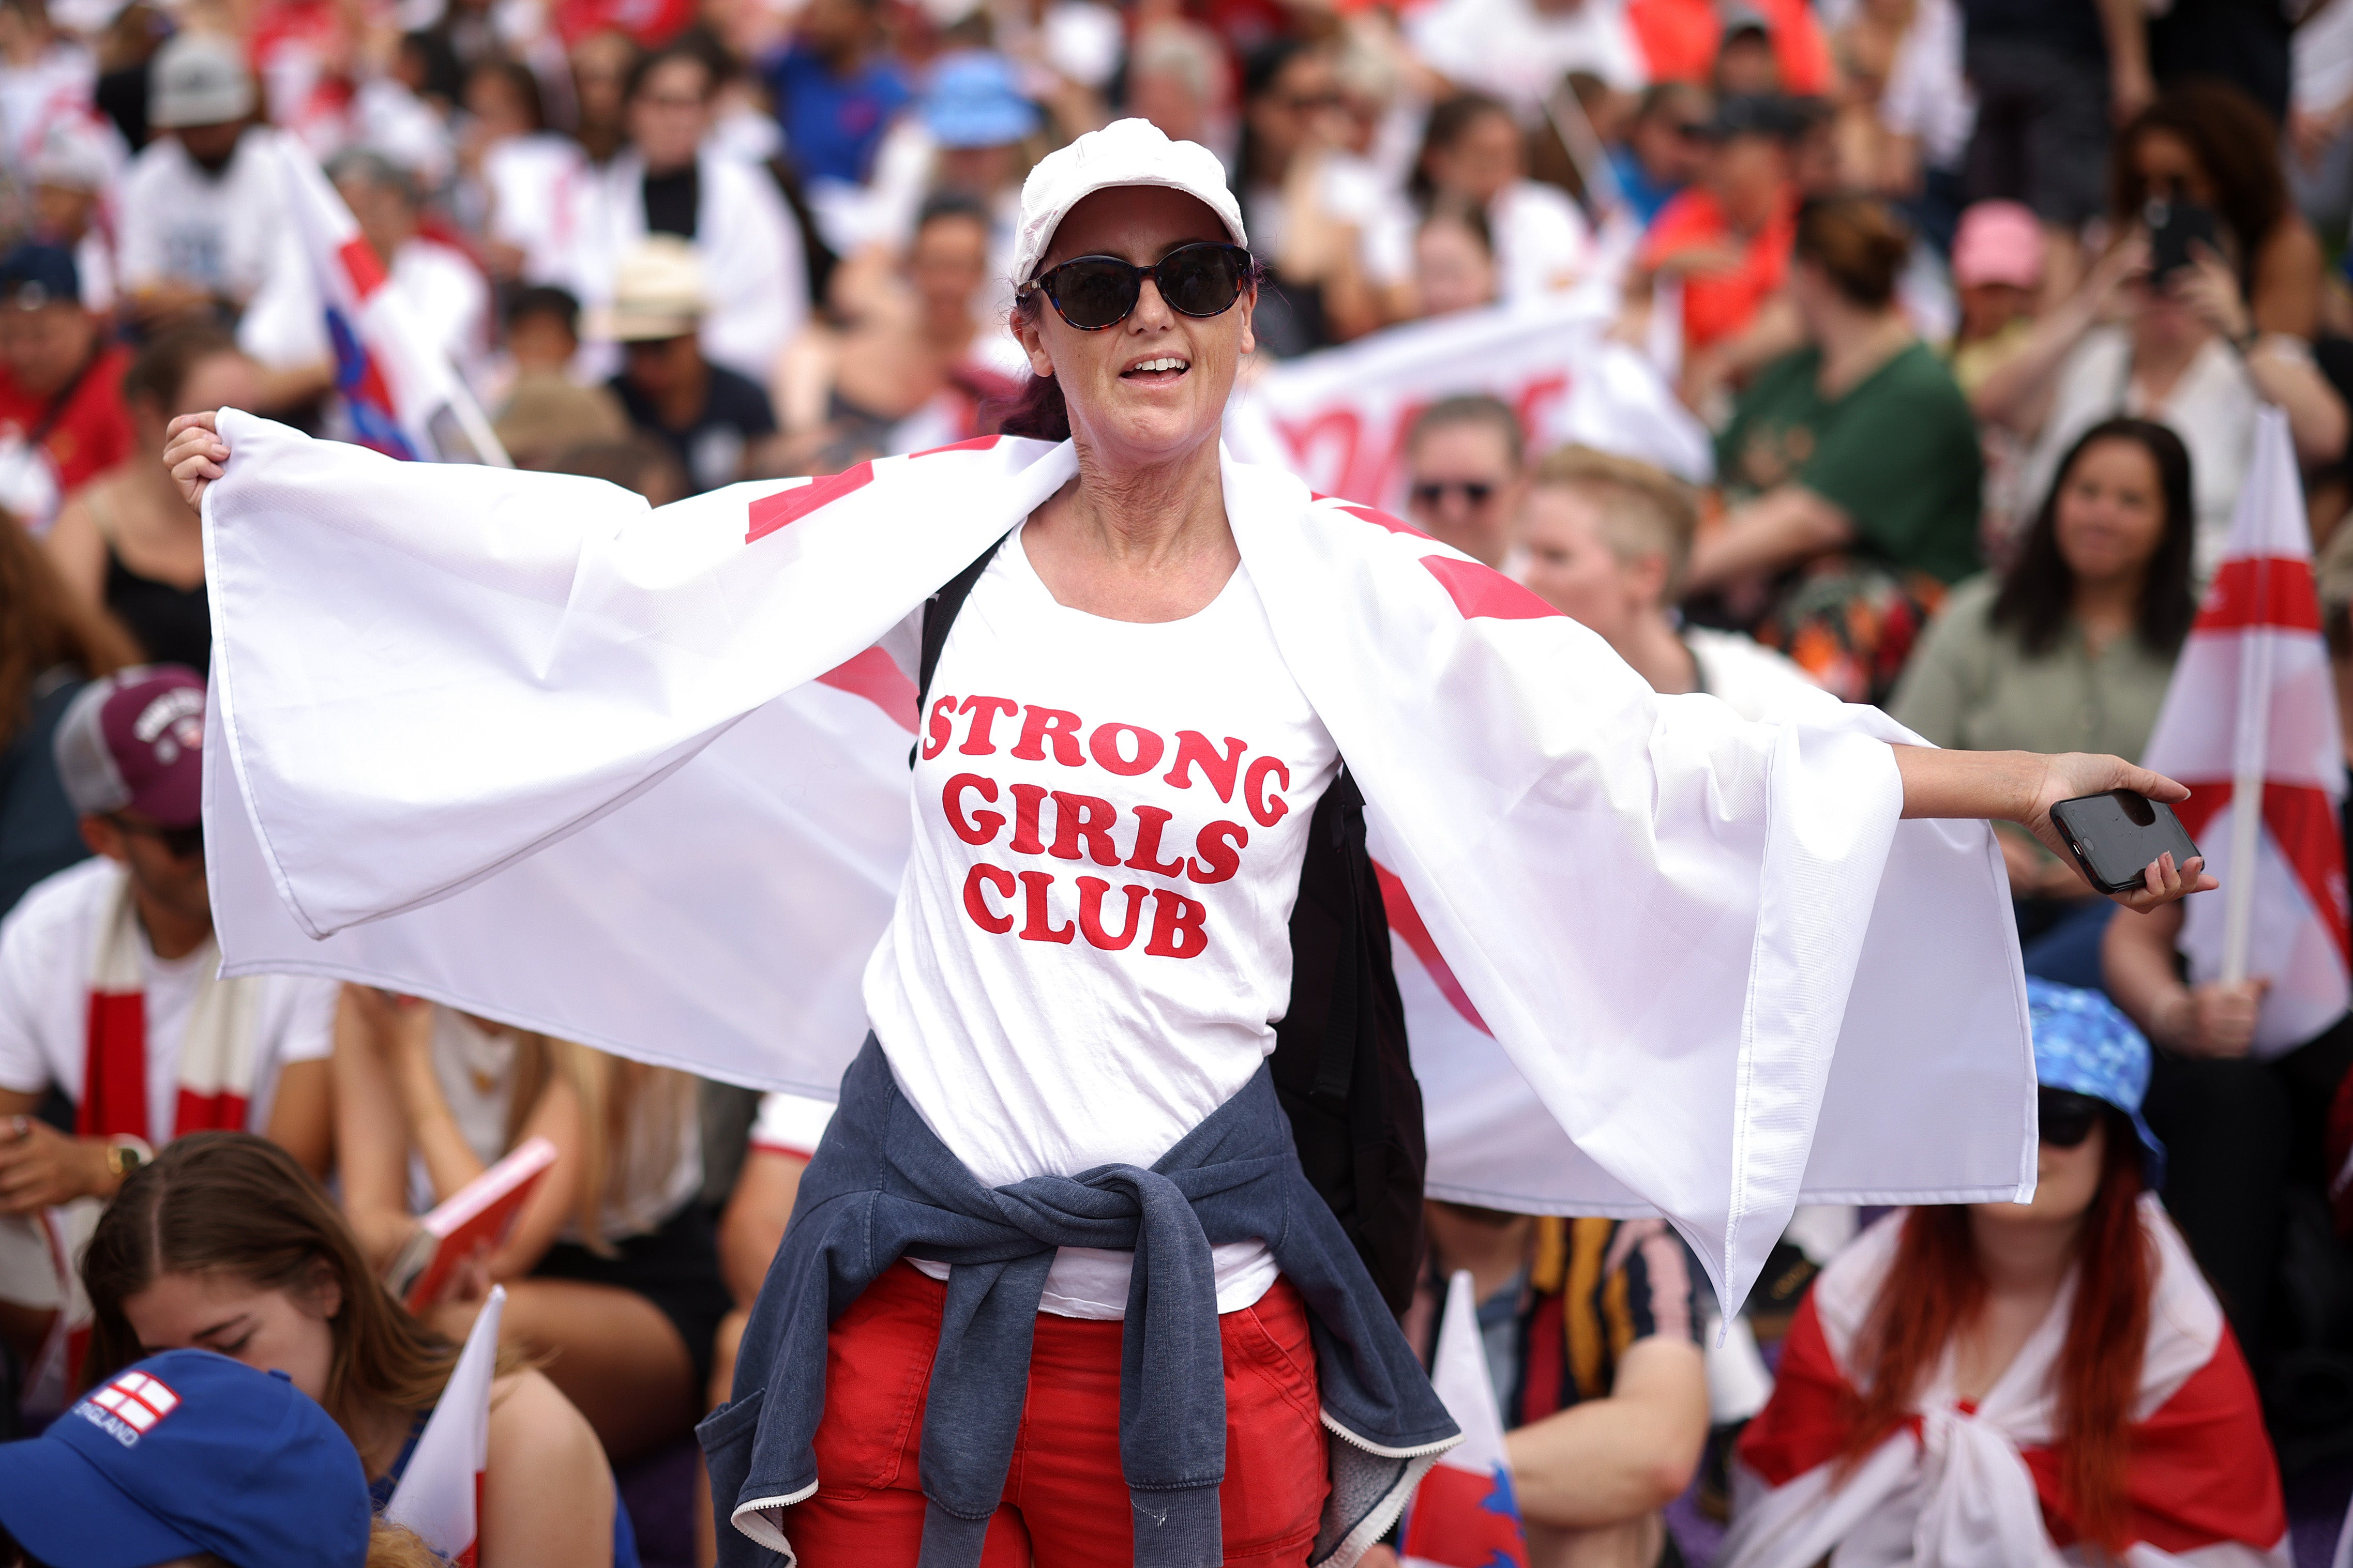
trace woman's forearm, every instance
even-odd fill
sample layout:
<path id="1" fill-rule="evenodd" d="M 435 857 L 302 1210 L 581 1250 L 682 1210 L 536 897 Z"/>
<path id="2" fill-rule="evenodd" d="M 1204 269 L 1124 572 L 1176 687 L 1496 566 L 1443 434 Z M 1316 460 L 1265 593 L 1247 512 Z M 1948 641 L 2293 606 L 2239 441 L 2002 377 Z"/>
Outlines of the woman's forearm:
<path id="1" fill-rule="evenodd" d="M 2044 774 L 2044 757 L 2025 752 L 1977 752 L 1897 745 L 1892 747 L 1904 790 L 1904 818 L 1971 818 L 2024 823 L 2033 809 Z"/>
<path id="2" fill-rule="evenodd" d="M 2345 404 L 2306 353 L 2292 349 L 2284 353 L 2261 341 L 2244 359 L 2250 378 L 2260 395 L 2281 408 L 2288 417 L 2291 435 L 2300 462 L 2309 466 L 2329 463 L 2344 453 L 2349 430 Z"/>
<path id="3" fill-rule="evenodd" d="M 1683 591 L 1693 593 L 1714 589 L 1740 577 L 1779 570 L 1852 542 L 1854 531 L 1841 509 L 1799 483 L 1782 486 L 1732 512 L 1721 527 L 1694 542 Z"/>

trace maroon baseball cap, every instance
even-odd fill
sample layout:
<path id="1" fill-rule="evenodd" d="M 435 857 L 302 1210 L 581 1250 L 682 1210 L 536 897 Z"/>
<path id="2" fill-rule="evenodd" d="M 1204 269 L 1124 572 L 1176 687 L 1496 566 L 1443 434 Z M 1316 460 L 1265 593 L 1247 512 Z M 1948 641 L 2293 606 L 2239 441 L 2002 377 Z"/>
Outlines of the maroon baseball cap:
<path id="1" fill-rule="evenodd" d="M 162 827 L 181 828 L 197 826 L 201 816 L 206 683 L 203 676 L 184 666 L 162 664 L 130 668 L 91 682 L 69 704 L 54 738 L 55 756 L 66 794 L 78 814 L 100 816 L 131 808 Z"/>

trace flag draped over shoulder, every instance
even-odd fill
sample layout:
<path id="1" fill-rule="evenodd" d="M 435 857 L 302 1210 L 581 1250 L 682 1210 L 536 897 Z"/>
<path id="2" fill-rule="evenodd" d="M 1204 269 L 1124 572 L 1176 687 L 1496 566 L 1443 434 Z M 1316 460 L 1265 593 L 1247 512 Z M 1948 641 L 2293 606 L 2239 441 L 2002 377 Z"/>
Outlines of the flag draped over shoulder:
<path id="1" fill-rule="evenodd" d="M 2145 764 L 2188 785 L 2193 794 L 2174 809 L 2229 892 L 2187 902 L 2180 942 L 2196 983 L 2222 979 L 2232 899 L 2248 900 L 2246 951 L 2262 958 L 2248 972 L 2270 979 L 2253 1039 L 2259 1057 L 2281 1055 L 2331 1026 L 2348 1006 L 2348 910 L 2340 816 L 2347 775 L 2327 650 L 2321 631 L 2301 484 L 2284 416 L 2268 409 L 2259 418 L 2253 460 L 2238 501 L 2224 556 L 2182 651 L 2147 750 Z M 2237 805 L 2249 785 L 2260 781 L 2260 831 L 2245 836 Z M 2253 847 L 2253 867 L 2237 864 L 2242 845 Z"/>
<path id="2" fill-rule="evenodd" d="M 1855 1346 L 1890 1267 L 1904 1215 L 1888 1215 L 1828 1267 L 1800 1307 L 1783 1348 L 1773 1399 L 1741 1436 L 1735 1472 L 1735 1526 L 1717 1559 L 1721 1568 L 1811 1568 L 1835 1552 L 1843 1568 L 2063 1568 L 2062 1550 L 2077 1540 L 2061 1476 L 2056 1373 L 2075 1287 L 2073 1278 L 1990 1391 L 1971 1405 L 1955 1398 L 1949 1357 L 1915 1404 L 1915 1415 L 1841 1475 L 1855 1394 Z M 2144 1195 L 2139 1212 L 2158 1261 L 2138 1391 L 2133 1406 L 2126 1484 L 2133 1542 L 2125 1563 L 2219 1568 L 2288 1568 L 2291 1559 L 2279 1477 L 2253 1382 L 2219 1305 L 2156 1197 Z"/>
<path id="3" fill-rule="evenodd" d="M 735 486 L 658 510 L 612 486 L 568 477 L 392 462 L 229 411 L 221 422 L 234 456 L 204 503 L 216 639 L 206 816 L 216 904 L 230 973 L 286 969 L 359 977 L 640 1058 L 827 1097 L 864 1031 L 853 975 L 885 923 L 910 826 L 903 728 L 921 603 L 1076 473 L 1070 447 L 993 437 L 800 484 Z M 1227 512 L 1284 660 L 1361 784 L 1388 867 L 1480 1017 L 1577 1158 L 1520 1175 L 1530 1209 L 1664 1213 L 1736 1301 L 1798 1203 L 2009 1200 L 2032 1180 L 2032 1062 L 2007 889 L 1985 824 L 1899 821 L 1901 784 L 1884 742 L 1910 738 L 1876 710 L 1830 702 L 1771 723 L 1747 722 L 1708 697 L 1658 698 L 1596 637 L 1504 578 L 1377 512 L 1316 498 L 1286 474 L 1226 462 Z"/>

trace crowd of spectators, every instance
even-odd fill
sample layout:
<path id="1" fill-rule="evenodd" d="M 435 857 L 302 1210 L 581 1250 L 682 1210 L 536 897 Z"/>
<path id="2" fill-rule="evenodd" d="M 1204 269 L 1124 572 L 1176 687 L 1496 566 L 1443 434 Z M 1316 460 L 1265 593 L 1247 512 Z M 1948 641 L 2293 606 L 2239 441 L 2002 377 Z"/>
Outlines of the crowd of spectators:
<path id="1" fill-rule="evenodd" d="M 280 166 L 317 157 L 377 263 L 522 466 L 605 478 L 658 504 L 740 480 L 822 473 L 991 431 L 1030 372 L 1006 324 L 1020 182 L 1046 150 L 1133 114 L 1223 159 L 1263 268 L 1256 358 L 1270 365 L 1472 311 L 1589 310 L 1714 433 L 1714 481 L 1696 486 L 1626 455 L 1545 441 L 1472 366 L 1400 434 L 1407 518 L 1586 624 L 1661 693 L 1711 692 L 1759 719 L 1821 687 L 1947 747 L 2143 753 L 2249 472 L 2260 410 L 2283 411 L 2299 466 L 2340 710 L 2353 711 L 2353 289 L 2335 260 L 2353 203 L 2353 5 L 2246 0 L 0 0 L 0 1433 L 153 1353 L 204 1348 L 288 1372 L 348 1436 L 382 1502 L 487 1286 L 508 1289 L 482 1568 L 638 1558 L 614 1477 L 673 1453 L 730 1384 L 735 1344 L 826 1114 L 372 989 L 290 977 L 221 980 L 204 879 L 196 743 L 211 639 L 202 526 L 158 460 L 174 415 L 233 405 L 338 437 L 355 432 Z M 2001 836 L 2038 1001 L 2048 1200 L 1886 1216 L 1801 1215 L 1750 1318 L 1770 1350 L 1786 1331 L 1820 1386 L 1745 1405 L 1712 1338 L 1707 1284 L 1662 1224 L 1430 1206 L 1431 1275 L 1409 1322 L 1427 1350 L 1447 1276 L 1469 1270 L 1538 1563 L 1680 1562 L 1661 1510 L 1689 1491 L 1721 1519 L 1730 1476 L 1789 1498 L 1808 1396 L 1831 1399 L 1850 1474 L 1937 1376 L 1989 1392 L 2045 1321 L 2072 1310 L 2050 1429 L 2076 1447 L 2042 1493 L 2054 1540 L 2126 1543 L 2153 1508 L 2119 1455 L 2155 1292 L 2217 1306 L 2245 1365 L 2226 1394 L 2295 1468 L 2353 1447 L 2353 1258 L 2327 1201 L 2352 1121 L 2353 1015 L 2279 1054 L 2253 1049 L 2263 982 L 2186 982 L 2179 909 L 2124 915 L 2023 834 Z M 511 1235 L 414 1315 L 375 1283 L 427 1210 L 533 1136 L 558 1153 Z M 2043 1034 L 2062 1016 L 2097 1035 L 2105 1067 L 2089 1076 Z M 1943 1293 L 1905 1336 L 1883 1300 Z M 1751 1526 L 1730 1560 L 1775 1561 Z M 2095 1297 L 2123 1338 L 2081 1326 Z"/>

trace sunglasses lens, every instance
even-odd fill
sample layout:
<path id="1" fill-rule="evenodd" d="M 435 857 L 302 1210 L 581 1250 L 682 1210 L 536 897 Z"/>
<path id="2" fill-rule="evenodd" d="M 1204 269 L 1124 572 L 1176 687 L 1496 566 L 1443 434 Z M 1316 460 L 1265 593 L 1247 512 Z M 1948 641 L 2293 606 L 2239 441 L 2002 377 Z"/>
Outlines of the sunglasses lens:
<path id="1" fill-rule="evenodd" d="M 1107 328 L 1124 319 L 1134 308 L 1140 291 L 1140 279 L 1134 268 L 1116 260 L 1082 258 L 1054 269 L 1044 284 L 1059 312 L 1071 326 L 1088 331 Z"/>
<path id="2" fill-rule="evenodd" d="M 2072 1149 L 2084 1144 L 2102 1113 L 2102 1101 L 2069 1091 L 2043 1089 L 2037 1094 L 2040 1142 L 2055 1148 Z"/>
<path id="3" fill-rule="evenodd" d="M 1239 251 L 1223 246 L 1205 245 L 1184 247 L 1164 258 L 1155 270 L 1155 280 L 1169 307 L 1184 314 L 1198 318 L 1216 317 L 1233 306 L 1240 292 L 1243 275 L 1243 257 Z"/>

